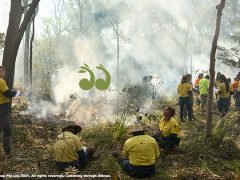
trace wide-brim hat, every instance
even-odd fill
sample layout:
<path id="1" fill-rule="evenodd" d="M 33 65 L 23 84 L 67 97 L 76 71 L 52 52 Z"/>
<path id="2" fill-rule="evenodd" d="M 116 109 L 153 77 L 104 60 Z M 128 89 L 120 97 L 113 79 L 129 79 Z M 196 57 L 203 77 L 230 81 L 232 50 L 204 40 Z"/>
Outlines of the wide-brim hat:
<path id="1" fill-rule="evenodd" d="M 63 132 L 64 130 L 72 128 L 75 129 L 76 132 L 81 132 L 82 128 L 82 127 L 78 125 L 73 121 L 66 121 L 63 126 L 62 129 Z"/>
<path id="2" fill-rule="evenodd" d="M 75 121 L 64 121 L 62 124 L 62 128 L 69 127 L 67 126 L 72 126 L 76 125 Z"/>
<path id="3" fill-rule="evenodd" d="M 138 122 L 133 124 L 131 132 L 133 133 L 134 132 L 144 131 L 143 127 L 142 127 L 141 123 Z"/>

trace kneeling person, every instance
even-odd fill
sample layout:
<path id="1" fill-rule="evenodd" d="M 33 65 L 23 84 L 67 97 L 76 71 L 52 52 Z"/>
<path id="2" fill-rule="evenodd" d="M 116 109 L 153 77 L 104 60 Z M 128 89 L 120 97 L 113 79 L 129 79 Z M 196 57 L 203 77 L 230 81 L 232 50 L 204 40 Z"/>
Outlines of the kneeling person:
<path id="1" fill-rule="evenodd" d="M 69 125 L 71 126 L 67 126 L 62 129 L 62 133 L 57 136 L 57 140 L 54 146 L 55 157 L 56 167 L 59 170 L 63 170 L 71 166 L 76 168 L 80 168 L 84 167 L 87 163 L 90 152 L 87 152 L 87 148 L 83 147 L 79 137 L 76 135 L 81 132 L 82 128 L 80 126 L 76 125 Z"/>
<path id="2" fill-rule="evenodd" d="M 132 132 L 133 136 L 125 142 L 125 144 L 123 148 L 123 153 L 126 158 L 118 158 L 120 157 L 115 155 L 119 160 L 120 164 L 124 170 L 127 174 L 133 177 L 137 177 L 141 178 L 148 177 L 152 176 L 155 172 L 155 162 L 159 157 L 160 153 L 159 150 L 158 145 L 155 139 L 148 135 L 146 135 L 141 124 L 137 123 L 133 125 L 133 127 Z"/>

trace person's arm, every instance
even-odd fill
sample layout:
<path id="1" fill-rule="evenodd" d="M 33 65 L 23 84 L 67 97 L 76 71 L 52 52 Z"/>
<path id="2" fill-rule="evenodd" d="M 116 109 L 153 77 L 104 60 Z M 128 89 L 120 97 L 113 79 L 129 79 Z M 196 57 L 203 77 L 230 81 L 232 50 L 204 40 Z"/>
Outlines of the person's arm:
<path id="1" fill-rule="evenodd" d="M 81 156 L 82 152 L 84 152 L 83 146 L 80 138 L 76 135 L 74 135 L 74 140 L 76 153 L 79 155 L 80 154 Z"/>
<path id="2" fill-rule="evenodd" d="M 189 82 L 188 87 L 188 94 L 191 96 L 193 94 L 192 90 L 192 86 Z"/>
<path id="3" fill-rule="evenodd" d="M 78 156 L 79 160 L 80 161 L 84 161 L 86 158 L 85 154 L 84 149 L 82 149 L 76 152 Z"/>
<path id="4" fill-rule="evenodd" d="M 164 137 L 161 127 L 161 125 L 163 121 L 163 120 L 162 118 L 159 122 L 159 130 L 157 131 L 157 135 L 160 137 Z"/>
<path id="5" fill-rule="evenodd" d="M 76 153 L 78 156 L 78 161 L 82 163 L 81 167 L 82 166 L 85 166 L 88 158 L 84 149 L 80 138 L 76 135 L 74 136 L 75 144 Z"/>
<path id="6" fill-rule="evenodd" d="M 208 80 L 206 84 L 206 88 L 208 91 L 209 87 L 210 81 Z"/>
<path id="7" fill-rule="evenodd" d="M 12 91 L 8 89 L 8 90 L 3 93 L 3 95 L 7 97 L 7 98 L 11 98 L 15 96 L 17 93 L 16 91 Z"/>
<path id="8" fill-rule="evenodd" d="M 0 92 L 5 96 L 8 98 L 11 98 L 15 96 L 16 95 L 16 91 L 13 91 L 9 90 L 9 89 L 6 83 L 3 79 L 0 79 Z"/>
<path id="9" fill-rule="evenodd" d="M 223 87 L 221 83 L 219 86 L 218 92 L 216 93 L 221 94 L 223 91 Z"/>
<path id="10" fill-rule="evenodd" d="M 228 84 L 230 85 L 230 95 L 233 95 L 234 93 L 234 89 L 232 84 Z"/>
<path id="11" fill-rule="evenodd" d="M 179 83 L 177 90 L 178 94 L 179 94 L 180 85 Z"/>

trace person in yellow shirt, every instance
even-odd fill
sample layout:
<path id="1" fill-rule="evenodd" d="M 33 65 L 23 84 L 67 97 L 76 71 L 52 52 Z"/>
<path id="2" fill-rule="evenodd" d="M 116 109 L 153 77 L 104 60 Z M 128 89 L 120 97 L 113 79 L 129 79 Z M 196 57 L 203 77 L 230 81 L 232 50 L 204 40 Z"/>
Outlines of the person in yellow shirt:
<path id="1" fill-rule="evenodd" d="M 226 77 L 222 74 L 221 74 L 219 78 L 220 79 L 220 83 L 218 89 L 218 95 L 219 97 L 217 103 L 221 118 L 222 117 L 226 115 L 226 114 L 230 109 L 229 110 L 229 106 L 230 90 L 231 92 L 230 88 L 229 83 Z"/>
<path id="2" fill-rule="evenodd" d="M 181 82 L 178 86 L 177 90 L 178 90 L 179 99 L 180 111 L 180 117 L 181 121 L 183 121 L 184 107 L 186 106 L 188 114 L 188 117 L 189 121 L 192 121 L 192 114 L 191 101 L 191 97 L 189 96 L 192 96 L 192 87 L 190 83 L 189 84 L 187 76 L 183 76 Z"/>
<path id="3" fill-rule="evenodd" d="M 125 143 L 123 149 L 123 154 L 126 158 L 121 158 L 119 153 L 113 153 L 112 155 L 119 160 L 119 162 L 123 169 L 128 175 L 132 177 L 143 178 L 152 176 L 155 172 L 155 163 L 157 159 L 158 159 L 160 154 L 157 142 L 154 138 L 148 135 L 146 135 L 142 125 L 138 122 L 133 125 L 132 130 L 133 137 L 129 138 Z"/>
<path id="4" fill-rule="evenodd" d="M 0 129 L 3 133 L 3 147 L 6 157 L 10 157 L 11 155 L 11 128 L 10 117 L 11 109 L 10 102 L 10 98 L 14 97 L 18 97 L 20 95 L 20 91 L 13 91 L 9 89 L 4 79 L 6 72 L 5 68 L 2 66 L 0 66 Z"/>
<path id="5" fill-rule="evenodd" d="M 216 78 L 214 82 L 214 88 L 218 90 L 219 86 L 221 82 L 220 81 L 221 72 L 218 72 L 216 76 Z M 218 93 L 215 93 L 216 103 L 218 100 Z"/>
<path id="6" fill-rule="evenodd" d="M 181 129 L 179 124 L 177 120 L 174 117 L 175 113 L 175 109 L 169 106 L 167 106 L 164 110 L 164 118 L 161 119 L 159 123 L 159 130 L 157 134 L 158 135 L 154 137 L 157 141 L 160 147 L 161 148 L 166 149 L 170 149 L 174 147 L 179 145 L 181 139 L 180 138 L 180 133 Z"/>
<path id="7" fill-rule="evenodd" d="M 82 145 L 80 138 L 80 137 L 76 135 L 81 132 L 82 128 L 80 126 L 76 125 L 71 125 L 67 126 L 62 129 L 62 133 L 57 136 L 57 139 L 54 145 L 55 163 L 58 170 L 62 171 L 67 168 L 71 166 L 77 168 L 82 168 L 87 164 L 89 157 L 93 156 L 94 149 L 92 148 L 87 148 Z"/>

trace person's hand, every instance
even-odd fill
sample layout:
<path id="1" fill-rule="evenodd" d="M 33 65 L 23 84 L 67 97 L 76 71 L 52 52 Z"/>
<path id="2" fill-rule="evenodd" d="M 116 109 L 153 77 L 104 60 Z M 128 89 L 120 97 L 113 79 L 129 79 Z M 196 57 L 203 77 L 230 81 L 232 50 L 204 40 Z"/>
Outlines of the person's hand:
<path id="1" fill-rule="evenodd" d="M 158 136 L 162 136 L 162 132 L 159 130 L 158 129 L 157 134 Z"/>
<path id="2" fill-rule="evenodd" d="M 14 97 L 16 98 L 20 96 L 21 92 L 18 90 L 17 89 L 16 94 Z"/>

